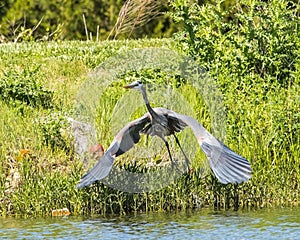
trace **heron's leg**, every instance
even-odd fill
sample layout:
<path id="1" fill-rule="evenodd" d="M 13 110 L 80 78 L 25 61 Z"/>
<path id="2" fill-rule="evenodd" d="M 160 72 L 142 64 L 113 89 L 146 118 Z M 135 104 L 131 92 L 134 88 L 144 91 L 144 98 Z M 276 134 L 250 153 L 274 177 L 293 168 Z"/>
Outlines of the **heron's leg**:
<path id="1" fill-rule="evenodd" d="M 146 134 L 146 145 L 148 148 L 149 140 L 149 134 Z"/>
<path id="2" fill-rule="evenodd" d="M 150 124 L 148 125 L 141 130 L 140 133 L 146 134 L 146 145 L 148 148 L 149 138 L 149 133 L 150 135 L 149 130 L 150 129 L 152 125 Z"/>
<path id="3" fill-rule="evenodd" d="M 164 142 L 167 148 L 170 159 L 172 166 L 172 168 L 175 164 L 176 169 L 180 172 L 181 172 L 177 165 L 173 160 L 170 150 L 168 141 L 162 138 L 162 139 Z"/>
<path id="4" fill-rule="evenodd" d="M 189 169 L 190 162 L 182 148 L 180 144 L 179 140 L 175 134 L 173 134 L 174 137 L 176 142 L 178 145 L 181 151 L 184 156 L 186 165 L 187 165 L 188 170 L 190 173 L 190 167 Z"/>

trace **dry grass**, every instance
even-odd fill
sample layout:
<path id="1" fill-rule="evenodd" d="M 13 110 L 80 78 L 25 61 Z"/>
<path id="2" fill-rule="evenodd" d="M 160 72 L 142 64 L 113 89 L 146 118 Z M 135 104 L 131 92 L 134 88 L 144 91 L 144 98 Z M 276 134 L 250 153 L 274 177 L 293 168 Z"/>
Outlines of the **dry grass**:
<path id="1" fill-rule="evenodd" d="M 122 7 L 119 13 L 117 21 L 115 25 L 109 34 L 108 39 L 113 38 L 111 39 L 116 39 L 120 34 L 124 33 L 128 33 L 127 38 L 129 38 L 132 34 L 135 29 L 147 23 L 157 16 L 161 13 L 161 9 L 164 3 L 163 1 L 151 0 L 127 0 Z"/>

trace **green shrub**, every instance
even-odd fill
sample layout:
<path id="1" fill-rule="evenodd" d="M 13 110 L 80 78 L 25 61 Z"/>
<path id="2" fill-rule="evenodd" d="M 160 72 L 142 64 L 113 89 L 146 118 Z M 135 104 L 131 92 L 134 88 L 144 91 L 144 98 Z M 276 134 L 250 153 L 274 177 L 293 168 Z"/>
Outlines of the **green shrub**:
<path id="1" fill-rule="evenodd" d="M 28 68 L 24 68 L 23 71 L 19 72 L 14 69 L 9 69 L 11 70 L 6 71 L 0 79 L 0 96 L 2 100 L 8 103 L 16 102 L 20 102 L 28 105 L 34 107 L 40 106 L 44 108 L 49 108 L 53 106 L 53 91 L 46 89 L 43 85 L 39 80 L 38 71 L 39 71 L 39 67 L 32 70 Z"/>
<path id="2" fill-rule="evenodd" d="M 298 60 L 300 43 L 300 32 L 298 28 L 300 21 L 298 16 L 299 6 L 290 1 L 279 0 L 267 1 L 238 1 L 230 7 L 225 8 L 226 1 L 219 1 L 215 4 L 198 5 L 195 1 L 179 0 L 170 2 L 176 12 L 172 14 L 175 20 L 184 24 L 185 30 L 177 35 L 177 39 L 180 41 L 182 50 L 193 56 L 209 73 L 210 77 L 216 81 L 224 95 L 229 115 L 229 126 L 236 125 L 236 131 L 249 122 L 253 116 L 253 112 L 245 115 L 245 113 L 256 106 L 260 106 L 260 117 L 266 121 L 272 119 L 273 131 L 278 138 L 275 142 L 285 143 L 285 147 L 289 146 L 290 141 L 297 142 L 296 136 L 299 131 L 299 117 L 297 113 L 300 104 L 298 99 L 291 104 L 289 98 L 297 93 L 299 81 L 297 75 L 299 68 Z M 242 126 L 237 126 L 236 122 L 230 121 L 230 114 L 233 114 L 235 118 L 243 122 Z M 243 99 L 242 103 L 237 98 Z"/>
<path id="3" fill-rule="evenodd" d="M 299 19 L 297 14 L 299 10 L 299 6 L 290 1 L 276 0 L 266 2 L 262 1 L 237 1 L 236 4 L 228 8 L 224 8 L 224 1 L 217 1 L 217 5 L 209 4 L 202 6 L 193 1 L 177 0 L 179 1 L 172 1 L 172 5 L 175 11 L 173 15 L 174 19 L 184 24 L 185 30 L 177 36 L 186 51 L 194 57 L 214 75 L 221 74 L 225 68 L 229 74 L 239 77 L 238 81 L 242 81 L 243 77 L 251 74 L 256 77 L 260 77 L 267 81 L 277 81 L 286 87 L 292 82 L 291 75 L 295 70 L 295 60 L 298 57 L 297 52 L 300 42 Z"/>
<path id="4" fill-rule="evenodd" d="M 72 138 L 72 133 L 71 126 L 67 119 L 68 117 L 67 113 L 55 112 L 43 117 L 39 120 L 38 125 L 41 131 L 43 140 L 46 145 L 51 147 L 53 151 L 57 148 L 64 150 L 69 153 L 72 148 L 73 143 Z"/>
<path id="5" fill-rule="evenodd" d="M 206 69 L 212 79 L 218 83 L 219 88 L 223 93 L 227 114 L 227 126 L 226 139 L 233 148 L 250 160 L 253 168 L 253 177 L 248 184 L 242 186 L 249 194 L 249 199 L 256 200 L 259 196 L 267 201 L 262 201 L 264 206 L 269 201 L 275 202 L 279 199 L 283 199 L 290 194 L 297 191 L 296 183 L 300 178 L 299 168 L 300 148 L 300 121 L 299 112 L 300 106 L 299 55 L 300 39 L 299 22 L 299 5 L 291 1 L 279 0 L 264 1 L 252 0 L 237 1 L 229 7 L 226 5 L 227 1 L 218 1 L 214 4 L 199 5 L 196 0 L 177 0 L 170 2 L 174 10 L 172 15 L 176 21 L 184 25 L 184 31 L 177 34 L 180 49 L 195 58 L 198 63 Z"/>

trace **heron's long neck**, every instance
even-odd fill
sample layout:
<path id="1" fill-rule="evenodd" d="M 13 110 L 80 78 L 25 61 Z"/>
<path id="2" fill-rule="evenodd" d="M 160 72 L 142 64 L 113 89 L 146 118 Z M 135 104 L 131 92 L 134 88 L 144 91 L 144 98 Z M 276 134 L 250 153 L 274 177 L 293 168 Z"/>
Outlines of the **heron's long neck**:
<path id="1" fill-rule="evenodd" d="M 144 101 L 149 112 L 153 118 L 156 118 L 157 114 L 156 113 L 152 108 L 149 103 L 145 87 L 143 86 L 141 89 L 141 91 Z"/>

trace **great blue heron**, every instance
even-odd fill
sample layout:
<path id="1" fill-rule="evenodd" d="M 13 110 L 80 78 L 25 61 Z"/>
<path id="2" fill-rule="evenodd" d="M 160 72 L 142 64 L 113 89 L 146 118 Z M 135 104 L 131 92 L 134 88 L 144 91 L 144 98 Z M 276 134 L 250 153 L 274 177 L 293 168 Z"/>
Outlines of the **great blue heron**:
<path id="1" fill-rule="evenodd" d="M 145 115 L 129 123 L 122 129 L 118 132 L 110 146 L 94 167 L 85 174 L 81 179 L 77 187 L 80 188 L 87 186 L 98 180 L 105 178 L 109 173 L 113 165 L 114 158 L 124 153 L 133 147 L 140 140 L 140 133 L 152 136 L 157 136 L 161 138 L 166 145 L 171 161 L 173 161 L 167 140 L 164 138 L 172 134 L 184 155 L 187 164 L 189 164 L 188 160 L 181 147 L 175 133 L 179 132 L 188 126 L 193 132 L 201 148 L 207 157 L 210 167 L 219 181 L 224 184 L 231 183 L 239 183 L 248 181 L 251 177 L 251 170 L 250 163 L 244 158 L 237 154 L 207 131 L 197 120 L 189 116 L 183 115 L 164 108 L 152 108 L 149 103 L 145 87 L 140 80 L 139 80 L 123 87 L 138 90 L 141 92 L 148 111 Z"/>

